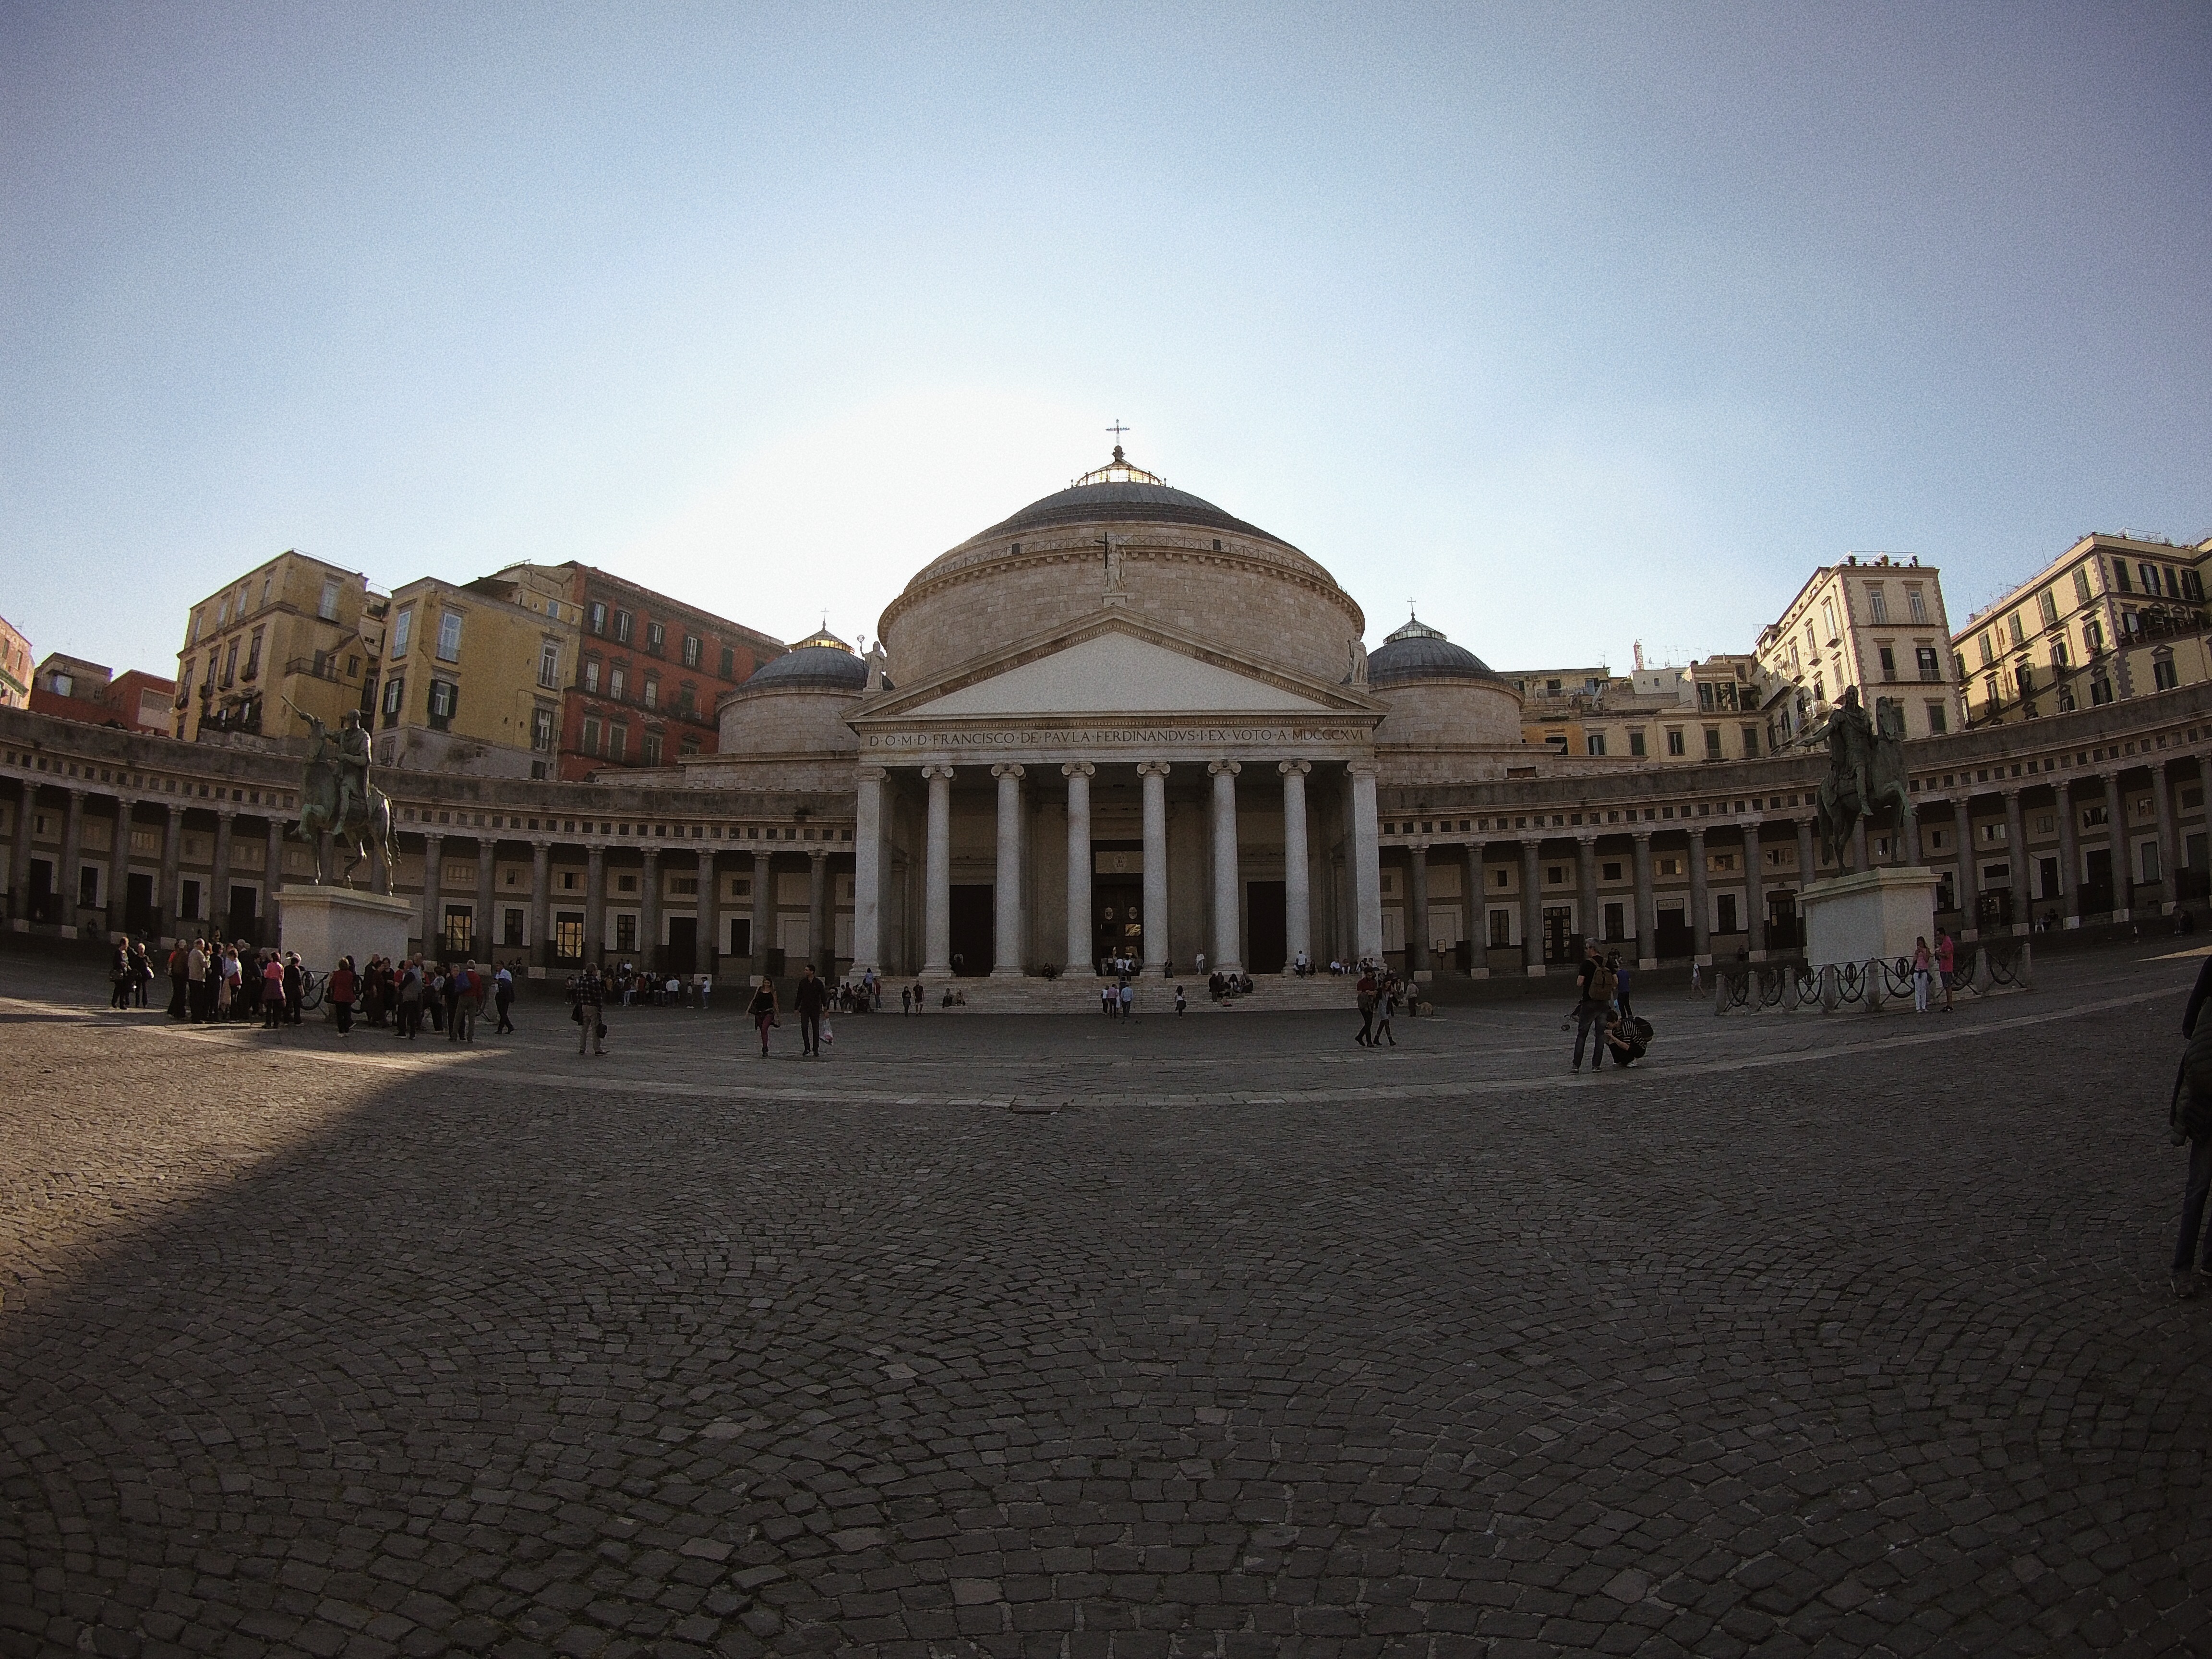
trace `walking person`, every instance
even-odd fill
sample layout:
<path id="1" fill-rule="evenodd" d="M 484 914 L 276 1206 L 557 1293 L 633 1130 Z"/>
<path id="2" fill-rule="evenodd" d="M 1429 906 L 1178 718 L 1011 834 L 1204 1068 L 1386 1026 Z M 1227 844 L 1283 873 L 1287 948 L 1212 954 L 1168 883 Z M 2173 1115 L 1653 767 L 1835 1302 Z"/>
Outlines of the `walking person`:
<path id="1" fill-rule="evenodd" d="M 301 966 L 296 952 L 287 952 L 281 980 L 285 1011 L 285 1023 L 291 1025 L 300 1025 L 304 988 Z"/>
<path id="2" fill-rule="evenodd" d="M 1955 945 L 1948 929 L 1940 928 L 1936 952 L 1936 967 L 1942 976 L 1943 1012 L 1953 1012 L 1953 982 L 1955 969 Z"/>
<path id="3" fill-rule="evenodd" d="M 1930 982 L 1933 957 L 1925 936 L 1917 936 L 1911 962 L 1915 1012 L 1924 1015 L 1928 1011 L 1930 997 Z"/>
<path id="4" fill-rule="evenodd" d="M 1398 999 L 1398 982 L 1395 976 L 1386 975 L 1379 989 L 1376 1004 L 1377 1018 L 1374 1033 L 1370 1044 L 1370 1048 L 1377 1046 L 1386 1039 L 1390 1046 L 1396 1046 L 1391 1026 Z"/>
<path id="5" fill-rule="evenodd" d="M 1613 977 L 1613 1000 L 1621 1015 L 1633 1018 L 1633 1012 L 1631 1001 L 1631 972 L 1618 951 L 1609 955 L 1608 964 Z"/>
<path id="6" fill-rule="evenodd" d="M 353 1019 L 353 1006 L 358 991 L 358 979 L 350 957 L 343 956 L 328 980 L 327 994 L 332 1007 L 334 1022 L 341 1038 L 349 1037 Z"/>
<path id="7" fill-rule="evenodd" d="M 1118 1006 L 1121 1018 L 1126 1022 L 1133 1019 L 1133 987 L 1128 980 L 1124 979 L 1120 981 L 1118 992 Z"/>
<path id="8" fill-rule="evenodd" d="M 576 1018 L 580 1026 L 580 1058 L 590 1054 L 604 1056 L 606 1028 L 604 1022 L 605 984 L 596 966 L 586 968 L 578 983 Z"/>
<path id="9" fill-rule="evenodd" d="M 777 996 L 772 978 L 764 975 L 760 978 L 748 1007 L 748 1014 L 755 1024 L 759 1039 L 761 1058 L 769 1057 L 769 1032 L 771 1027 L 779 1024 Z"/>
<path id="10" fill-rule="evenodd" d="M 1187 1008 L 1187 1001 L 1184 987 L 1179 984 L 1176 988 L 1175 998 L 1175 1011 L 1179 1016 L 1184 1013 Z"/>
<path id="11" fill-rule="evenodd" d="M 1601 1067 L 1604 1059 L 1603 1027 L 1611 998 L 1611 984 L 1600 959 L 1595 940 L 1585 940 L 1585 954 L 1578 969 L 1579 998 L 1574 1012 L 1576 1035 L 1571 1069 L 1577 1072 L 1581 1069 L 1585 1044 L 1595 1027 L 1599 1040 L 1591 1044 L 1593 1071 Z"/>
<path id="12" fill-rule="evenodd" d="M 1375 1047 L 1374 1024 L 1377 998 L 1377 987 L 1372 971 L 1363 973 L 1356 987 L 1357 1006 L 1362 1018 L 1362 1024 L 1355 1038 L 1356 1043 L 1370 1048 Z"/>
<path id="13" fill-rule="evenodd" d="M 510 1017 L 511 1008 L 515 993 L 514 979 L 510 968 L 506 965 L 500 965 L 495 981 L 495 999 L 496 1015 L 495 1035 L 512 1033 L 515 1029 Z"/>
<path id="14" fill-rule="evenodd" d="M 816 976 L 811 963 L 804 967 L 799 981 L 794 991 L 794 1006 L 799 1016 L 803 1056 L 819 1058 L 822 1015 L 828 1003 L 826 983 Z"/>

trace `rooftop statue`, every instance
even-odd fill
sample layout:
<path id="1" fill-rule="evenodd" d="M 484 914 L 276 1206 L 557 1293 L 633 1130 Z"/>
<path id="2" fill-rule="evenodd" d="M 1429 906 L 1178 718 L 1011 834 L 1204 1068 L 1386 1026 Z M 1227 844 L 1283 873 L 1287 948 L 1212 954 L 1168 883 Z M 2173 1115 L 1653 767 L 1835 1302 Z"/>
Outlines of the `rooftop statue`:
<path id="1" fill-rule="evenodd" d="M 1894 823 L 1899 833 L 1911 820 L 1911 811 L 1900 743 L 1902 720 L 1899 710 L 1885 703 L 1879 730 L 1861 704 L 1856 686 L 1846 686 L 1830 715 L 1826 730 L 1831 761 L 1829 775 L 1820 784 L 1817 799 L 1819 834 L 1826 856 L 1848 870 L 1854 832 L 1862 821 L 1874 817 L 1883 805 L 1894 806 Z"/>
<path id="2" fill-rule="evenodd" d="M 337 878 L 350 887 L 352 869 L 373 850 L 382 854 L 387 873 L 398 860 L 398 849 L 390 800 L 369 781 L 370 742 L 356 711 L 345 711 L 335 737 L 318 717 L 295 710 L 311 729 L 313 742 L 302 776 L 301 817 L 295 833 L 316 848 L 316 884 L 323 884 L 331 878 L 323 859 L 321 837 L 326 831 L 346 852 L 346 860 Z"/>

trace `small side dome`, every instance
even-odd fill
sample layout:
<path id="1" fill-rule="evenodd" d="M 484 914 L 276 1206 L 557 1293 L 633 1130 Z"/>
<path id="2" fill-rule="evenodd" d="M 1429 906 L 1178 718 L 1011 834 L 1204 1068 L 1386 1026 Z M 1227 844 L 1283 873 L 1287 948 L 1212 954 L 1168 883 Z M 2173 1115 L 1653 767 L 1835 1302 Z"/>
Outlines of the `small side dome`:
<path id="1" fill-rule="evenodd" d="M 1413 619 L 1395 631 L 1369 658 L 1370 685 L 1379 686 L 1429 679 L 1474 678 L 1504 681 L 1471 652 L 1449 642 L 1444 634 Z"/>
<path id="2" fill-rule="evenodd" d="M 740 695 L 752 690 L 821 689 L 844 691 L 864 691 L 867 678 L 866 665 L 847 643 L 823 629 L 799 641 L 784 653 L 759 668 L 731 695 Z"/>

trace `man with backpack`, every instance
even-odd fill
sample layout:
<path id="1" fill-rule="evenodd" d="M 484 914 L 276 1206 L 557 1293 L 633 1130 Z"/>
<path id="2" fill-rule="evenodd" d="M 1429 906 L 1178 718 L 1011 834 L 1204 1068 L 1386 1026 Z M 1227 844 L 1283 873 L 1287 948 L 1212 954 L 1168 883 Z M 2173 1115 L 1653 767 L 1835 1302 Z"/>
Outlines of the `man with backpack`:
<path id="1" fill-rule="evenodd" d="M 1592 1071 L 1601 1068 L 1607 1048 L 1604 1038 L 1608 1008 L 1612 1000 L 1613 981 L 1600 957 L 1596 940 L 1586 938 L 1584 956 L 1578 970 L 1579 999 L 1574 1012 L 1577 1027 L 1571 1070 L 1580 1072 L 1586 1042 L 1590 1046 Z M 1596 1040 L 1590 1041 L 1594 1030 Z"/>

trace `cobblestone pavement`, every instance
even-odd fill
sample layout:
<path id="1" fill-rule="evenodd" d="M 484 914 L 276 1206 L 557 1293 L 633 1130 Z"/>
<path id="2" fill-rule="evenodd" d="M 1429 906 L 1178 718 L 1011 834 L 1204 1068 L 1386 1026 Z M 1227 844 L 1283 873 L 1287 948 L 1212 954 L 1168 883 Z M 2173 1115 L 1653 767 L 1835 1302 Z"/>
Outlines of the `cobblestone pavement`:
<path id="1" fill-rule="evenodd" d="M 470 1048 L 378 1031 L 193 1030 L 65 1001 L 67 974 L 0 956 L 0 1651 L 119 1654 L 1415 1654 L 2185 1651 L 2209 1644 L 2205 1382 L 2212 1301 L 2174 1301 L 2163 1273 L 2182 1170 L 2162 1131 L 2180 1000 L 2198 963 L 2144 946 L 2045 963 L 2039 989 L 1935 1015 L 1712 1017 L 1708 1004 L 1658 996 L 1650 1060 L 1629 1073 L 1570 1074 L 1558 1004 L 1489 1005 L 1399 1024 L 1395 1051 L 1353 1048 L 1354 1017 L 842 1018 L 830 1059 L 757 1058 L 738 1020 L 672 1011 L 617 1012 L 606 1060 L 580 1060 L 559 1011 L 529 1006 L 521 1034 Z"/>

